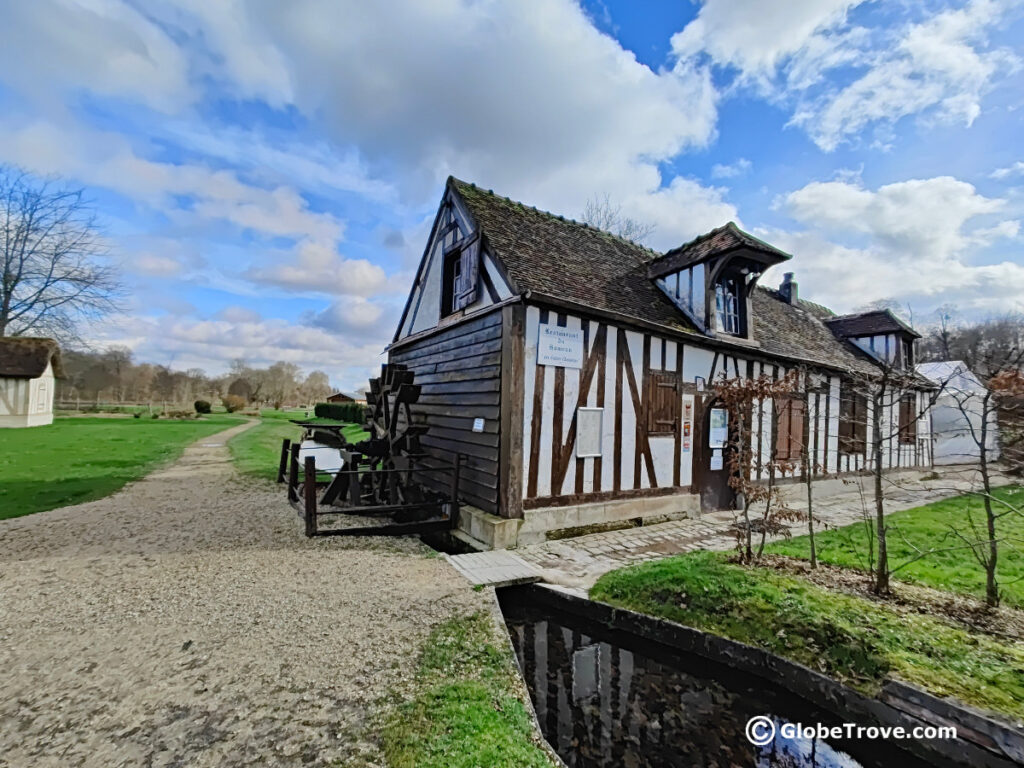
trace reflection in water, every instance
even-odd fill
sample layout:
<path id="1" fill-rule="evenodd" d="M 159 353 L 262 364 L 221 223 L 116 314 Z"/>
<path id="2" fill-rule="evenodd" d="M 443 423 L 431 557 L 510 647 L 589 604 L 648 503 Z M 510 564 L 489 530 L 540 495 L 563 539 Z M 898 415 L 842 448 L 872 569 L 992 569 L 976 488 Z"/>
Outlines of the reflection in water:
<path id="1" fill-rule="evenodd" d="M 550 621 L 543 611 L 525 608 L 503 598 L 503 608 L 515 649 L 545 737 L 571 768 L 711 767 L 774 768 L 876 768 L 882 766 L 924 768 L 925 764 L 880 742 L 829 743 L 819 739 L 786 739 L 779 735 L 765 747 L 753 747 L 744 736 L 747 720 L 756 715 L 770 715 L 779 728 L 783 722 L 839 724 L 833 717 L 759 679 L 746 677 L 697 657 L 679 657 L 636 640 L 592 636 L 607 634 L 600 627 L 583 625 L 574 618 L 563 624 Z"/>

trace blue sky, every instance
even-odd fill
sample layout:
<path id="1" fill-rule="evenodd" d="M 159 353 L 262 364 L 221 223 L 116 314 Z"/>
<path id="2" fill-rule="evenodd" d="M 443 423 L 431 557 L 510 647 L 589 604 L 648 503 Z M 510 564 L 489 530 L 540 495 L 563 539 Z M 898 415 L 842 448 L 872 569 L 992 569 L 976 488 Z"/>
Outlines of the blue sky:
<path id="1" fill-rule="evenodd" d="M 356 388 L 381 360 L 418 262 L 445 177 L 450 173 L 545 209 L 578 218 L 589 197 L 608 195 L 628 215 L 656 226 L 646 244 L 665 250 L 730 219 L 791 252 L 803 295 L 845 312 L 885 299 L 910 307 L 919 326 L 941 305 L 955 304 L 964 317 L 1020 309 L 1024 278 L 1024 1 L 860 2 L 853 0 L 707 0 L 703 3 L 596 0 L 352 3 L 337 0 L 121 2 L 117 0 L 0 0 L 0 160 L 40 174 L 57 174 L 87 187 L 130 292 L 125 313 L 87 331 L 94 345 L 126 344 L 143 360 L 222 372 L 235 357 L 260 366 L 280 359 L 327 371 L 337 387 Z"/>

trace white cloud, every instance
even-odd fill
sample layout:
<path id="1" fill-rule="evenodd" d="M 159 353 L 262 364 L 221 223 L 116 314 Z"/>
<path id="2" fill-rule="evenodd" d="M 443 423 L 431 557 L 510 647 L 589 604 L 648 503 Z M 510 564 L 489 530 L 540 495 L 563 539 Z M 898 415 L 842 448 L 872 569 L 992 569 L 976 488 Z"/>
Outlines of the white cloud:
<path id="1" fill-rule="evenodd" d="M 360 297 L 354 297 L 335 302 L 322 311 L 312 313 L 304 319 L 311 324 L 339 334 L 356 334 L 363 336 L 370 334 L 382 340 L 390 339 L 398 320 L 396 311 L 385 312 L 385 308 L 379 304 Z"/>
<path id="2" fill-rule="evenodd" d="M 158 361 L 178 369 L 201 368 L 210 374 L 223 373 L 229 360 L 240 358 L 255 366 L 266 366 L 278 361 L 295 363 L 306 372 L 317 369 L 327 371 L 332 381 L 341 382 L 344 388 L 365 387 L 365 380 L 383 361 L 384 342 L 376 338 L 363 338 L 333 333 L 313 325 L 276 318 L 264 318 L 254 313 L 227 311 L 217 318 L 205 319 L 166 317 L 157 318 L 146 315 L 123 317 L 105 325 L 91 341 L 98 347 L 123 344 L 133 349 L 139 359 Z"/>
<path id="3" fill-rule="evenodd" d="M 705 0 L 696 18 L 672 37 L 672 47 L 675 54 L 684 60 L 704 52 L 718 63 L 736 67 L 746 76 L 752 78 L 772 78 L 783 61 L 811 45 L 813 40 L 824 41 L 823 35 L 844 23 L 848 11 L 864 0 L 790 0 L 784 3 L 766 3 L 762 0 Z"/>
<path id="4" fill-rule="evenodd" d="M 891 124 L 903 117 L 930 111 L 941 119 L 971 124 L 981 112 L 981 102 L 997 75 L 1017 69 L 1020 59 L 1005 49 L 987 49 L 987 33 L 1002 19 L 1005 9 L 1003 4 L 994 0 L 973 0 L 962 8 L 944 11 L 920 23 L 908 26 L 894 44 L 877 52 L 867 71 L 849 85 L 805 102 L 794 114 L 793 123 L 804 127 L 821 148 L 829 151 L 872 124 Z"/>
<path id="5" fill-rule="evenodd" d="M 38 121 L 28 125 L 0 124 L 0 160 L 14 163 L 40 174 L 58 174 L 92 185 L 107 188 L 172 216 L 226 221 L 244 229 L 270 236 L 305 237 L 321 240 L 338 240 L 343 236 L 344 225 L 331 214 L 311 211 L 305 199 L 293 188 L 281 185 L 269 189 L 245 183 L 233 171 L 212 169 L 202 165 L 159 162 L 141 158 L 121 135 L 94 131 L 72 124 L 59 127 L 47 121 Z M 191 207 L 181 208 L 177 197 L 194 198 Z"/>
<path id="6" fill-rule="evenodd" d="M 84 90 L 107 96 L 128 97 L 155 109 L 169 113 L 178 111 L 196 99 L 196 93 L 189 81 L 187 56 L 159 26 L 128 4 L 114 0 L 33 0 L 29 2 L 5 2 L 0 30 L 0 71 L 5 82 L 27 99 L 47 109 L 61 111 L 64 100 Z"/>
<path id="7" fill-rule="evenodd" d="M 918 305 L 950 300 L 964 308 L 989 312 L 1019 307 L 1019 298 L 1024 292 L 1024 265 L 1008 261 L 985 263 L 978 252 L 998 242 L 1019 236 L 1020 223 L 1011 219 L 995 220 L 1005 210 L 1007 201 L 983 197 L 969 184 L 949 176 L 893 183 L 871 190 L 853 182 L 814 182 L 782 198 L 777 206 L 805 227 L 801 231 L 763 230 L 760 234 L 797 257 L 786 267 L 796 271 L 805 297 L 831 305 L 839 311 L 848 311 L 874 300 L 892 297 Z"/>
<path id="8" fill-rule="evenodd" d="M 751 0 L 706 0 L 695 19 L 672 38 L 673 52 L 684 61 L 695 61 L 706 55 L 718 65 L 739 71 L 738 84 L 751 84 L 778 103 L 795 105 L 791 123 L 804 129 L 820 148 L 830 151 L 873 126 L 884 128 L 909 115 L 926 115 L 970 125 L 980 112 L 982 99 L 998 79 L 1020 66 L 1019 58 L 1007 49 L 990 47 L 987 35 L 1001 23 L 1015 0 L 970 0 L 961 7 L 938 10 L 923 6 L 908 6 L 901 11 L 917 20 L 892 22 L 897 8 L 868 8 L 857 24 L 849 21 L 850 12 L 864 4 L 862 0 L 807 0 L 774 4 Z"/>
<path id="9" fill-rule="evenodd" d="M 132 271 L 149 276 L 164 277 L 178 276 L 185 269 L 182 263 L 170 257 L 154 254 L 144 253 L 134 256 L 129 263 L 129 267 Z"/>
<path id="10" fill-rule="evenodd" d="M 990 174 L 990 177 L 996 179 L 1005 179 L 1014 176 L 1024 176 L 1024 161 L 1016 161 L 1009 166 L 997 169 Z"/>
<path id="11" fill-rule="evenodd" d="M 686 148 L 705 145 L 715 134 L 716 94 L 706 69 L 682 64 L 669 71 L 654 72 L 593 25 L 578 5 L 568 0 L 509 3 L 420 2 L 341 4 L 328 0 L 304 0 L 287 4 L 236 4 L 229 13 L 208 3 L 179 2 L 178 16 L 166 12 L 167 22 L 202 30 L 192 43 L 207 46 L 209 55 L 224 62 L 222 74 L 239 97 L 259 96 L 271 103 L 287 103 L 326 131 L 336 147 L 356 147 L 373 178 L 394 178 L 406 200 L 435 196 L 439 181 L 450 173 L 555 210 L 572 213 L 599 189 L 614 189 L 623 198 L 651 189 L 650 176 L 659 163 Z M 254 62 L 248 42 L 260 50 L 269 45 L 275 56 Z"/>
<path id="12" fill-rule="evenodd" d="M 387 286 L 388 278 L 383 269 L 364 259 L 345 259 L 328 243 L 307 240 L 298 245 L 294 261 L 287 263 L 278 262 L 264 267 L 251 267 L 244 274 L 245 279 L 258 283 L 272 285 L 288 291 L 340 295 L 369 296 L 379 292 Z"/>
<path id="13" fill-rule="evenodd" d="M 725 189 L 704 186 L 693 180 L 676 176 L 667 187 L 653 188 L 624 199 L 622 203 L 623 213 L 642 222 L 653 222 L 657 227 L 648 239 L 648 244 L 655 249 L 668 250 L 731 220 L 739 221 L 738 210 L 724 199 Z"/>
<path id="14" fill-rule="evenodd" d="M 752 162 L 745 158 L 741 158 L 730 164 L 714 164 L 711 170 L 711 177 L 717 179 L 735 178 L 747 174 L 752 167 Z"/>

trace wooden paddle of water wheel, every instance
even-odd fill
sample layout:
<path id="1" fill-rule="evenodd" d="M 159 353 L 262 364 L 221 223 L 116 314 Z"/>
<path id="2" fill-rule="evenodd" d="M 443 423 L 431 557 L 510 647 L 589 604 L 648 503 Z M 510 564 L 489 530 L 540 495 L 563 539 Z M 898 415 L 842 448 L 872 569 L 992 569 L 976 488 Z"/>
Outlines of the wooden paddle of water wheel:
<path id="1" fill-rule="evenodd" d="M 306 520 L 306 535 L 399 535 L 423 533 L 454 528 L 457 520 L 459 475 L 461 456 L 455 455 L 451 463 L 442 463 L 422 450 L 420 439 L 428 427 L 414 421 L 412 407 L 420 397 L 420 387 L 414 383 L 414 372 L 403 365 L 382 365 L 381 377 L 369 380 L 365 427 L 370 437 L 355 444 L 348 443 L 342 434 L 342 426 L 312 422 L 297 422 L 306 429 L 301 445 L 284 443 L 278 482 L 288 482 L 289 500 Z M 343 528 L 319 528 L 318 516 L 340 514 L 376 518 L 391 518 L 389 523 Z M 332 479 L 322 482 L 317 479 L 318 474 Z M 299 482 L 300 463 L 303 476 L 301 488 Z"/>

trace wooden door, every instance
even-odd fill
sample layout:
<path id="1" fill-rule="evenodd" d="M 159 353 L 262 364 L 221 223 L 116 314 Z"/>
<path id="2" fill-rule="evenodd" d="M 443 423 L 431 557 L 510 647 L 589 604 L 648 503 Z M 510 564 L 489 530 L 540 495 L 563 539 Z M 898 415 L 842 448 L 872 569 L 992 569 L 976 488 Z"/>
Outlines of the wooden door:
<path id="1" fill-rule="evenodd" d="M 699 427 L 695 436 L 694 467 L 694 488 L 700 493 L 702 513 L 735 508 L 735 493 L 729 484 L 729 460 L 731 425 L 724 407 L 711 395 L 697 395 L 695 400 L 701 403 L 696 423 Z"/>

